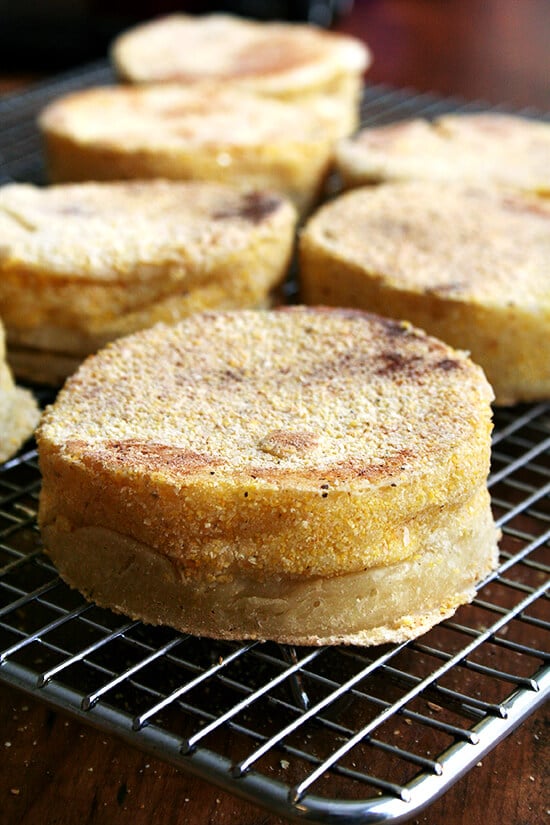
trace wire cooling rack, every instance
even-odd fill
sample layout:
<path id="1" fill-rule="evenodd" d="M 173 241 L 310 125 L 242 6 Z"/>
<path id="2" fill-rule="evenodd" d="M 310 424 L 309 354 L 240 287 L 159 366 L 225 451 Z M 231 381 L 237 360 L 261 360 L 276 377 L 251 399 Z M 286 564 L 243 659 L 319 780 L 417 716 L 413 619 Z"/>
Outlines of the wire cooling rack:
<path id="1" fill-rule="evenodd" d="M 219 642 L 183 635 L 167 628 L 152 628 L 91 605 L 61 581 L 42 549 L 35 519 L 41 479 L 32 442 L 0 469 L 0 678 L 76 717 L 290 819 L 319 823 L 397 823 L 407 821 L 456 781 L 543 702 L 550 689 L 548 603 L 546 599 L 550 549 L 550 403 L 496 411 L 490 487 L 496 520 L 503 531 L 500 568 L 479 586 L 475 601 L 417 640 L 405 644 L 363 649 L 354 647 L 298 648 L 273 644 Z M 70 90 L 113 80 L 103 62 L 0 101 L 0 180 L 42 181 L 44 175 L 35 115 L 48 100 Z M 414 115 L 428 116 L 485 106 L 376 86 L 365 90 L 363 122 L 380 123 Z"/>

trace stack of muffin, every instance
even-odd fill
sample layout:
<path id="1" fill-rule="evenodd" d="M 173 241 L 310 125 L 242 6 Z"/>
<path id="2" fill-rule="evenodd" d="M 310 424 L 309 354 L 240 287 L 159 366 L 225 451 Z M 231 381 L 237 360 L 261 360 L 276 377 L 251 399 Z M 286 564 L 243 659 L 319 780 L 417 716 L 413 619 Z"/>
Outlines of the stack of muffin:
<path id="1" fill-rule="evenodd" d="M 496 566 L 498 537 L 487 492 L 492 402 L 509 403 L 550 397 L 548 334 L 550 323 L 549 255 L 550 125 L 505 115 L 449 117 L 433 124 L 416 121 L 350 136 L 357 124 L 362 77 L 371 56 L 358 41 L 302 25 L 254 23 L 222 15 L 199 17 L 176 15 L 138 27 L 117 39 L 111 53 L 121 84 L 74 94 L 51 104 L 40 117 L 52 187 L 9 186 L 0 193 L 0 314 L 5 316 L 12 357 L 20 375 L 57 383 L 77 369 L 45 416 L 37 434 L 43 478 L 39 520 L 46 547 L 65 579 L 98 603 L 146 620 L 213 637 L 271 639 L 299 644 L 392 642 L 415 637 L 474 596 L 476 584 Z M 265 309 L 288 269 L 298 230 L 300 299 L 312 307 Z M 347 191 L 318 209 L 327 176 L 335 169 Z"/>
<path id="2" fill-rule="evenodd" d="M 353 138 L 340 141 L 336 151 L 336 163 L 345 187 L 354 189 L 319 211 L 308 224 L 301 238 L 302 297 L 305 301 L 358 306 L 396 318 L 405 318 L 456 347 L 468 350 L 474 360 L 483 367 L 494 390 L 497 404 L 512 404 L 550 398 L 550 123 L 510 115 L 482 113 L 467 115 L 448 115 L 433 122 L 415 120 L 363 130 Z"/>
<path id="3" fill-rule="evenodd" d="M 172 323 L 198 309 L 264 306 L 287 273 L 298 219 L 316 204 L 332 164 L 335 142 L 357 127 L 362 76 L 371 59 L 367 48 L 356 39 L 303 25 L 258 23 L 225 15 L 190 16 L 175 14 L 124 33 L 113 45 L 112 61 L 123 83 L 81 91 L 54 101 L 39 117 L 51 185 L 45 189 L 16 185 L 0 189 L 0 314 L 6 325 L 11 360 L 20 377 L 58 385 L 84 357 L 112 339 L 162 320 Z"/>

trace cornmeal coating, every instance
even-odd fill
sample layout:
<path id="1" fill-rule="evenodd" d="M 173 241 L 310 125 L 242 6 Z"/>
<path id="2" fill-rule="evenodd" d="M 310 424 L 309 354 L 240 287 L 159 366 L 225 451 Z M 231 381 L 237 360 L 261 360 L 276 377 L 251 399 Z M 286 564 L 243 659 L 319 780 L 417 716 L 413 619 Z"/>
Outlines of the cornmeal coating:
<path id="1" fill-rule="evenodd" d="M 316 201 L 332 166 L 335 142 L 352 131 L 347 104 L 336 97 L 318 97 L 302 103 L 266 97 L 222 83 L 206 83 L 188 86 L 175 84 L 99 87 L 76 92 L 57 99 L 45 107 L 39 118 L 50 180 L 57 183 L 90 180 L 116 180 L 162 178 L 173 180 L 209 180 L 249 190 L 275 190 L 293 201 L 301 213 L 305 213 Z"/>
<path id="2" fill-rule="evenodd" d="M 490 450 L 492 392 L 482 372 L 465 355 L 409 326 L 359 312 L 298 307 L 275 311 L 241 311 L 195 315 L 173 327 L 160 326 L 117 341 L 84 363 L 45 414 L 38 436 L 43 483 L 39 519 L 44 542 L 63 577 L 99 603 L 155 623 L 165 623 L 193 633 L 226 638 L 268 638 L 297 643 L 374 643 L 416 635 L 472 597 L 474 584 L 495 565 L 497 536 L 486 487 Z"/>
<path id="3" fill-rule="evenodd" d="M 225 185 L 208 182 L 132 181 L 73 184 L 39 187 L 20 183 L 0 188 L 0 313 L 7 327 L 10 359 L 18 374 L 41 382 L 60 383 L 84 357 L 115 338 L 161 321 L 172 323 L 195 311 L 211 308 L 255 307 L 269 302 L 271 293 L 285 278 L 293 248 L 297 216 L 294 207 L 277 193 L 262 191 L 239 192 Z"/>
<path id="4" fill-rule="evenodd" d="M 540 195 L 550 195 L 550 123 L 518 115 L 490 112 L 471 114 L 448 114 L 431 121 L 418 118 L 402 121 L 379 127 L 366 127 L 352 138 L 341 140 L 336 151 L 336 164 L 347 187 L 390 181 L 424 180 L 434 182 L 500 186 Z"/>
<path id="5" fill-rule="evenodd" d="M 550 203 L 547 199 L 507 190 L 417 181 L 360 188 L 341 196 L 319 210 L 307 224 L 300 238 L 300 272 L 302 300 L 306 303 L 358 307 L 393 318 L 405 319 L 454 346 L 470 351 L 472 359 L 483 367 L 500 405 L 550 398 Z"/>

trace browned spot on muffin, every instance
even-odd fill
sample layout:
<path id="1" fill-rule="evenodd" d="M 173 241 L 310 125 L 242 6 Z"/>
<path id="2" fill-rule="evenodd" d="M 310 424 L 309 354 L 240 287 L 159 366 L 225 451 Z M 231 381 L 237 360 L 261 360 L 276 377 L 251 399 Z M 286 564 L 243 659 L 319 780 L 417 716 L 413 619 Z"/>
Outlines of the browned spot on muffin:
<path id="1" fill-rule="evenodd" d="M 262 451 L 280 458 L 305 453 L 315 448 L 318 444 L 318 435 L 312 432 L 303 430 L 292 431 L 280 429 L 269 431 L 257 444 Z"/>
<path id="2" fill-rule="evenodd" d="M 231 76 L 237 76 L 258 75 L 282 72 L 305 65 L 317 56 L 317 47 L 302 40 L 298 43 L 289 39 L 288 35 L 278 35 L 271 33 L 269 37 L 252 43 L 240 49 L 236 58 L 231 67 Z"/>
<path id="3" fill-rule="evenodd" d="M 269 193 L 264 193 L 255 191 L 244 195 L 240 205 L 215 212 L 212 217 L 217 220 L 229 218 L 242 218 L 249 221 L 254 224 L 257 224 L 274 212 L 281 206 L 281 198 Z"/>
<path id="4" fill-rule="evenodd" d="M 423 292 L 427 295 L 442 295 L 444 296 L 451 293 L 459 293 L 468 287 L 468 283 L 464 281 L 461 282 L 457 281 L 452 282 L 442 283 L 437 285 L 425 287 Z"/>
<path id="5" fill-rule="evenodd" d="M 435 366 L 445 371 L 450 371 L 461 368 L 461 364 L 458 360 L 446 358 L 438 362 L 437 362 Z"/>
<path id="6" fill-rule="evenodd" d="M 383 332 L 390 338 L 397 338 L 405 336 L 413 338 L 421 338 L 422 334 L 405 322 L 380 317 L 379 320 L 380 326 Z"/>
<path id="7" fill-rule="evenodd" d="M 550 220 L 550 208 L 544 200 L 524 197 L 516 197 L 509 195 L 503 199 L 502 204 L 504 208 L 510 211 L 521 213 L 527 213 L 536 215 Z"/>
<path id="8" fill-rule="evenodd" d="M 298 311 L 301 313 L 309 312 L 313 314 L 326 314 L 350 320 L 354 320 L 358 323 L 370 323 L 375 322 L 378 324 L 380 331 L 390 338 L 406 336 L 412 339 L 417 339 L 425 337 L 424 333 L 415 329 L 407 322 L 384 317 L 375 313 L 361 309 L 346 307 L 335 307 L 320 304 L 313 306 L 302 306 L 298 308 L 291 306 L 277 308 L 278 311 L 294 312 Z"/>
<path id="9" fill-rule="evenodd" d="M 350 458 L 338 463 L 330 468 L 329 472 L 324 472 L 329 475 L 336 480 L 345 480 L 351 478 L 363 478 L 369 481 L 380 481 L 388 477 L 392 477 L 406 470 L 408 461 L 414 458 L 414 454 L 411 449 L 403 448 L 390 455 L 386 456 L 378 461 L 365 462 L 361 457 L 350 456 Z"/>
<path id="10" fill-rule="evenodd" d="M 301 468 L 297 477 L 301 479 L 307 478 L 314 483 L 321 481 L 326 485 L 333 483 L 345 483 L 355 479 L 364 479 L 369 482 L 380 483 L 393 479 L 401 473 L 406 472 L 409 462 L 417 460 L 414 451 L 408 448 L 404 448 L 382 457 L 378 460 L 359 456 L 351 456 L 347 459 L 330 464 L 318 469 L 313 466 L 309 469 Z M 278 482 L 292 478 L 296 473 L 292 468 L 277 466 L 272 468 L 258 467 L 251 467 L 246 474 L 253 479 Z"/>
<path id="11" fill-rule="evenodd" d="M 396 351 L 386 351 L 379 354 L 378 360 L 380 365 L 375 371 L 377 375 L 385 377 L 390 377 L 398 373 L 404 373 L 417 375 L 426 368 L 425 360 L 420 356 L 408 356 Z"/>
<path id="12" fill-rule="evenodd" d="M 219 375 L 220 384 L 224 385 L 238 383 L 242 382 L 245 377 L 243 369 L 236 369 L 228 368 L 221 371 Z"/>
<path id="13" fill-rule="evenodd" d="M 176 472 L 180 475 L 190 474 L 211 467 L 219 465 L 220 461 L 214 457 L 187 449 L 171 445 L 143 442 L 133 439 L 119 441 L 109 440 L 97 445 L 90 445 L 74 441 L 66 444 L 68 451 L 79 452 L 79 446 L 84 452 L 82 458 L 86 463 L 115 466 L 120 469 L 126 466 L 129 470 L 133 467 L 142 469 L 146 467 L 148 471 Z"/>

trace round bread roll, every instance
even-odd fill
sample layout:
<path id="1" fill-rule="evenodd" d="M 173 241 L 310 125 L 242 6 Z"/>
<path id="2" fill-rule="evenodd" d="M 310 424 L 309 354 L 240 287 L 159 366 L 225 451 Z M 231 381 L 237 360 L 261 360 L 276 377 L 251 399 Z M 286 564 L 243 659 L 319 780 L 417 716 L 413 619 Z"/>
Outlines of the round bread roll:
<path id="1" fill-rule="evenodd" d="M 515 115 L 485 112 L 476 114 L 458 114 L 446 115 L 431 121 L 420 119 L 407 120 L 380 127 L 363 128 L 354 138 L 342 139 L 336 150 L 336 164 L 346 187 L 389 181 L 423 180 L 441 183 L 450 182 L 480 184 L 490 184 L 515 188 L 537 194 L 550 194 L 550 123 Z"/>
<path id="2" fill-rule="evenodd" d="M 354 190 L 326 205 L 309 221 L 301 236 L 300 251 L 301 297 L 306 303 L 358 307 L 395 318 L 405 319 L 454 346 L 468 350 L 473 360 L 482 366 L 494 390 L 497 405 L 550 398 L 550 282 L 548 277 L 550 254 L 550 203 L 542 198 L 497 190 L 448 185 L 444 188 L 430 181 L 392 184 Z"/>
<path id="3" fill-rule="evenodd" d="M 15 385 L 11 372 L 5 360 L 6 356 L 5 347 L 5 334 L 3 325 L 0 320 L 0 463 L 12 457 L 23 444 L 32 434 L 39 420 L 40 412 L 36 400 L 30 391 Z"/>
<path id="4" fill-rule="evenodd" d="M 355 118 L 363 74 L 371 62 L 370 52 L 365 44 L 356 38 L 319 29 L 311 25 L 276 22 L 259 22 L 225 14 L 195 15 L 173 14 L 138 25 L 119 36 L 112 46 L 111 57 L 117 72 L 122 79 L 135 83 L 178 82 L 190 84 L 207 79 L 229 83 L 258 93 L 292 100 L 320 94 L 336 95 L 348 99 Z"/>
<path id="5" fill-rule="evenodd" d="M 193 312 L 211 308 L 253 307 L 267 303 L 271 291 L 284 279 L 293 249 L 296 220 L 295 208 L 279 195 L 268 192 L 239 192 L 224 185 L 207 182 L 134 181 L 130 182 L 70 184 L 40 188 L 20 183 L 0 188 L 0 311 L 8 332 L 10 361 L 17 374 L 40 382 L 60 383 L 84 357 L 110 340 L 161 321 L 172 323 Z"/>
<path id="6" fill-rule="evenodd" d="M 351 131 L 344 108 L 339 100 L 325 98 L 302 104 L 261 97 L 247 91 L 211 84 L 188 87 L 167 84 L 140 87 L 100 87 L 69 94 L 48 105 L 40 115 L 39 124 L 43 135 L 50 179 L 54 182 L 163 178 L 178 180 L 208 180 L 228 184 L 248 190 L 276 190 L 289 198 L 305 213 L 318 198 L 332 163 L 334 142 Z"/>
<path id="7" fill-rule="evenodd" d="M 44 415 L 38 434 L 42 487 L 38 519 L 45 546 L 63 578 L 99 604 L 155 624 L 167 624 L 194 634 L 230 639 L 253 638 L 300 644 L 375 644 L 415 637 L 473 597 L 474 587 L 496 564 L 497 540 L 486 483 L 489 464 L 492 392 L 481 370 L 463 354 L 409 326 L 359 312 L 297 307 L 288 309 L 198 314 L 172 327 L 161 325 L 115 342 L 82 365 Z"/>

